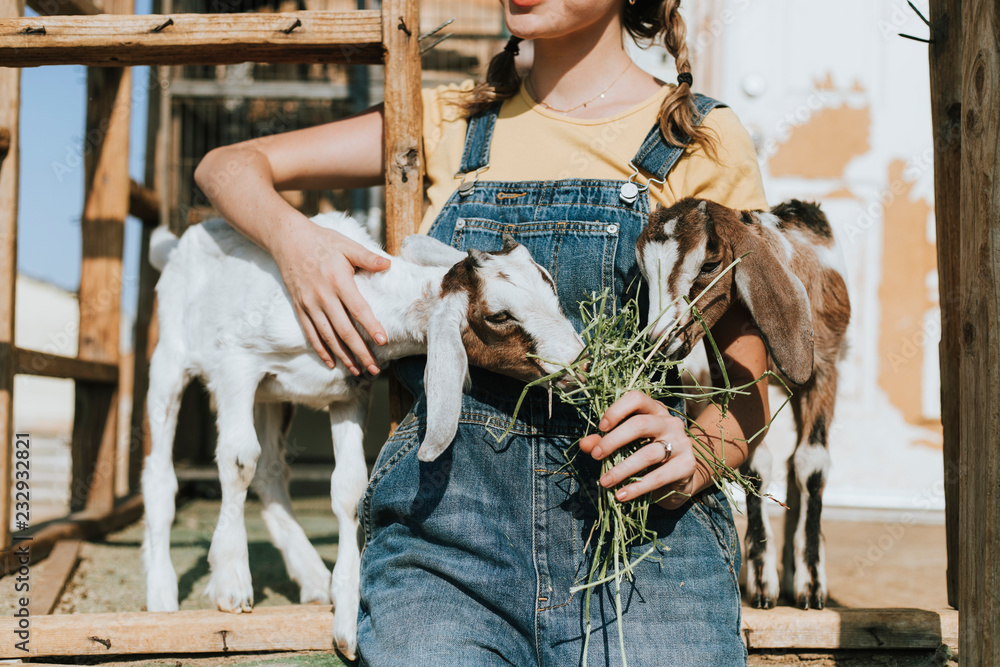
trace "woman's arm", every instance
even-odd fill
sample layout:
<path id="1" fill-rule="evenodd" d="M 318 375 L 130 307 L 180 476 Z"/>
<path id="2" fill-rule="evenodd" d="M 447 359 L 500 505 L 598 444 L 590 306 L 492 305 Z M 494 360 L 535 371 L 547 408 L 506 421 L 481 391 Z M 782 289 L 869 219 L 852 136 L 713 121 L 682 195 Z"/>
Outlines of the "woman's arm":
<path id="1" fill-rule="evenodd" d="M 352 188 L 381 184 L 384 177 L 382 108 L 376 107 L 358 115 L 316 127 L 257 138 L 210 151 L 199 164 L 194 175 L 196 182 L 222 216 L 236 229 L 272 255 L 288 289 L 306 337 L 326 364 L 332 368 L 336 357 L 355 374 L 361 373 L 357 364 L 373 373 L 379 372 L 374 358 L 350 319 L 352 315 L 378 344 L 386 342 L 385 332 L 358 291 L 353 277 L 356 269 L 378 271 L 388 268 L 389 262 L 337 232 L 314 225 L 280 196 L 277 190 L 319 188 Z"/>
<path id="2" fill-rule="evenodd" d="M 654 490 L 657 496 L 677 491 L 659 502 L 666 508 L 677 508 L 693 495 L 711 484 L 711 472 L 707 465 L 695 455 L 692 441 L 685 433 L 683 421 L 670 413 L 664 405 L 639 392 L 630 392 L 610 406 L 598 426 L 605 435 L 593 434 L 583 439 L 580 444 L 582 450 L 600 460 L 621 447 L 641 439 L 652 439 L 651 443 L 641 448 L 612 469 L 599 480 L 603 487 L 614 486 L 630 476 L 644 474 L 643 479 L 623 487 L 615 495 L 620 500 L 630 500 Z M 724 453 L 726 465 L 737 469 L 749 456 L 756 444 L 763 440 L 764 432 L 748 445 L 744 440 L 764 428 L 770 416 L 766 379 L 751 387 L 748 395 L 734 395 L 724 418 L 718 406 L 710 404 L 698 417 L 698 426 L 692 426 L 692 432 L 720 456 Z M 711 330 L 733 385 L 745 384 L 761 376 L 768 369 L 766 348 L 747 310 L 741 304 L 733 304 Z M 721 384 L 721 373 L 716 360 L 709 354 L 713 384 Z M 670 442 L 673 446 L 672 455 L 664 462 L 664 447 L 658 442 Z M 724 443 L 719 430 L 725 434 Z"/>

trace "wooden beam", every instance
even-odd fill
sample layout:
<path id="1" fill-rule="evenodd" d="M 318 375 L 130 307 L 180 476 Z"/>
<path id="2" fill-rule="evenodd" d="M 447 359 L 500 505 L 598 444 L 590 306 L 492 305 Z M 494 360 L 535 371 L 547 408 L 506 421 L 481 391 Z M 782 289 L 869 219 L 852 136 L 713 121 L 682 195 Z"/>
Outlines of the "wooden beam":
<path id="1" fill-rule="evenodd" d="M 960 346 L 961 422 L 960 501 L 961 553 L 958 608 L 962 619 L 960 649 L 963 665 L 1000 665 L 1000 578 L 997 567 L 1000 556 L 1000 360 L 1000 149 L 1000 7 L 995 0 L 962 0 L 961 130 L 962 134 L 960 260 L 960 304 L 961 326 Z"/>
<path id="2" fill-rule="evenodd" d="M 82 257 L 79 291 L 80 318 L 78 358 L 119 365 L 120 313 L 124 225 L 129 209 L 131 179 L 128 170 L 131 71 L 126 68 L 91 67 L 87 73 L 86 137 L 94 137 L 93 149 L 85 155 L 85 186 L 84 209 L 81 221 Z M 118 386 L 79 381 L 76 385 L 74 422 L 71 444 L 72 465 L 71 508 L 110 512 L 114 504 L 115 484 L 115 460 L 118 426 Z M 134 0 L 109 0 L 101 6 L 112 14 L 132 14 Z M 104 18 L 114 20 L 122 17 L 99 17 L 69 19 L 82 22 Z"/>
<path id="3" fill-rule="evenodd" d="M 159 198 L 155 192 L 133 180 L 129 186 L 129 214 L 136 217 L 146 225 L 156 227 L 160 222 L 160 203 Z"/>
<path id="4" fill-rule="evenodd" d="M 10 544 L 12 452 L 14 434 L 13 389 L 15 370 L 14 342 L 15 288 L 16 283 L 19 155 L 20 70 L 0 69 L 0 126 L 7 131 L 7 149 L 5 157 L 0 163 L 0 549 Z M 0 4 L 0 18 L 23 15 L 23 0 Z"/>
<path id="5" fill-rule="evenodd" d="M 94 4 L 93 0 L 28 0 L 27 5 L 40 15 L 44 16 L 59 15 L 94 15 L 101 14 L 102 10 Z"/>
<path id="6" fill-rule="evenodd" d="M 387 29 L 385 36 L 385 123 L 386 232 L 388 253 L 397 254 L 403 238 L 417 230 L 421 218 L 423 201 L 422 164 L 422 102 L 420 86 L 419 16 L 417 0 L 385 0 L 382 5 L 383 22 Z"/>
<path id="7" fill-rule="evenodd" d="M 843 608 L 805 611 L 789 607 L 778 607 L 768 610 L 743 608 L 742 613 L 743 637 L 749 649 L 858 649 L 881 650 L 912 649 L 936 649 L 942 644 L 956 648 L 959 629 L 959 614 L 953 610 L 892 609 L 847 609 Z"/>
<path id="8" fill-rule="evenodd" d="M 960 296 L 961 160 L 961 0 L 931 0 L 928 15 L 932 26 L 932 42 L 929 46 L 931 107 L 934 150 L 935 208 L 939 300 L 941 316 L 941 338 L 939 346 L 939 361 L 946 525 L 947 557 L 947 595 L 950 606 L 958 608 L 959 552 L 959 467 L 960 463 L 962 386 L 959 380 L 959 358 L 961 331 Z"/>
<path id="9" fill-rule="evenodd" d="M 113 384 L 118 383 L 119 369 L 114 363 L 92 361 L 71 357 L 67 357 L 29 349 L 15 348 L 16 374 L 32 375 L 44 377 L 73 379 L 87 382 Z M 0 346 L 6 345 L 0 342 Z"/>
<path id="10" fill-rule="evenodd" d="M 183 79 L 175 78 L 170 81 L 170 94 L 175 97 L 211 98 L 232 97 L 287 99 L 319 99 L 323 100 L 348 99 L 349 93 L 347 85 L 328 81 L 263 80 L 247 81 L 223 81 L 211 79 Z"/>
<path id="11" fill-rule="evenodd" d="M 58 603 L 64 589 L 76 567 L 81 541 L 78 539 L 61 540 L 55 544 L 46 561 L 45 576 L 40 582 L 32 587 L 31 591 L 29 608 L 30 614 L 34 616 L 51 614 Z"/>
<path id="12" fill-rule="evenodd" d="M 386 241 L 388 252 L 398 254 L 403 238 L 417 230 L 423 209 L 423 171 L 421 73 L 419 34 L 419 8 L 417 0 L 384 0 L 382 4 L 382 21 L 385 28 L 385 73 L 384 136 Z M 394 376 L 390 376 L 389 399 L 391 430 L 400 423 L 411 400 Z"/>
<path id="13" fill-rule="evenodd" d="M 308 11 L 279 13 L 142 15 L 126 16 L 108 14 L 82 17 L 43 17 L 0 19 L 0 66 L 15 67 L 67 64 L 94 66 L 174 65 L 187 64 L 230 64 L 243 62 L 300 63 L 381 63 L 383 54 L 381 16 L 377 10 L 343 12 Z"/>
<path id="14" fill-rule="evenodd" d="M 255 608 L 252 614 L 229 614 L 213 610 L 142 613 L 104 613 L 61 615 L 32 618 L 30 652 L 15 655 L 10 641 L 0 646 L 0 658 L 84 655 L 183 654 L 289 650 L 330 650 L 332 643 L 331 606 L 304 605 Z M 756 610 L 744 608 L 743 635 L 750 649 L 874 649 L 879 650 L 914 649 L 935 649 L 943 643 L 953 647 L 958 631 L 957 613 L 952 610 L 930 611 L 915 609 L 833 609 L 804 611 L 791 608 Z M 0 633 L 10 633 L 16 624 L 16 618 L 2 618 L 0 622 Z"/>
<path id="15" fill-rule="evenodd" d="M 124 527 L 138 520 L 143 515 L 143 503 L 141 495 L 136 494 L 118 501 L 110 513 L 100 513 L 90 510 L 75 512 L 63 518 L 16 532 L 14 538 L 17 544 L 30 546 L 30 564 L 38 563 L 49 554 L 55 544 L 61 540 L 76 539 L 86 540 L 96 538 Z M 15 547 L 8 547 L 0 551 L 0 578 L 18 570 L 18 562 Z"/>

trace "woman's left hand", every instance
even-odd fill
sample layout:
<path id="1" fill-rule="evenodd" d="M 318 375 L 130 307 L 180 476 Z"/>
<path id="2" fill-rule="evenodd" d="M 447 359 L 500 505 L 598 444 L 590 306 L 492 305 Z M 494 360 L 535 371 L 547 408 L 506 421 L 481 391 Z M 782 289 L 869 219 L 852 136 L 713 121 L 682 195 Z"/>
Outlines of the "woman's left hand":
<path id="1" fill-rule="evenodd" d="M 623 396 L 608 408 L 599 424 L 599 429 L 605 435 L 591 434 L 580 440 L 580 449 L 601 461 L 618 449 L 636 441 L 651 440 L 602 476 L 598 482 L 604 488 L 613 487 L 630 477 L 642 475 L 642 479 L 622 487 L 614 494 L 619 501 L 631 500 L 648 492 L 654 492 L 654 500 L 666 496 L 658 504 L 671 510 L 682 505 L 704 485 L 703 472 L 697 464 L 691 439 L 686 434 L 683 420 L 671 414 L 663 404 L 638 391 L 632 391 Z M 671 451 L 667 457 L 667 442 L 671 445 Z"/>

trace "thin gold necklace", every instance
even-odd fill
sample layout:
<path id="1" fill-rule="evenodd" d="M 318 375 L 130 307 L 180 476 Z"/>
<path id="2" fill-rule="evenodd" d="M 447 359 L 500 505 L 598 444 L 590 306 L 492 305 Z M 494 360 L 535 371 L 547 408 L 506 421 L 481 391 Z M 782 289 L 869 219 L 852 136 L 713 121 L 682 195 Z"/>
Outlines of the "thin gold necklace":
<path id="1" fill-rule="evenodd" d="M 605 95 L 624 75 L 632 66 L 634 62 L 630 60 L 625 69 L 602 91 L 590 99 L 567 110 L 558 109 L 546 103 L 539 98 L 534 90 L 530 80 L 531 73 L 528 74 L 525 81 L 529 94 L 534 101 L 549 110 L 558 113 L 567 114 L 580 108 L 585 107 L 590 103 L 598 99 L 603 99 Z"/>

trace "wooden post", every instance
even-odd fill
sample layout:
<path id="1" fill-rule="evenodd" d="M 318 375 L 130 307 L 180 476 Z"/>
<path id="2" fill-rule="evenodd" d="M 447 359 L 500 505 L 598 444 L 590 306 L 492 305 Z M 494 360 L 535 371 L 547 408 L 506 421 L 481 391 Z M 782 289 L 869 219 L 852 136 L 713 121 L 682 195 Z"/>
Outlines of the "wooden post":
<path id="1" fill-rule="evenodd" d="M 14 324 L 17 247 L 19 143 L 20 69 L 0 68 L 0 127 L 7 130 L 8 144 L 5 157 L 0 162 L 0 549 L 11 543 L 10 523 L 11 517 L 12 448 L 14 435 L 13 412 L 13 388 L 16 360 L 14 345 Z M 24 4 L 22 0 L 0 4 L 0 17 L 17 17 L 23 14 Z"/>
<path id="2" fill-rule="evenodd" d="M 384 139 L 386 182 L 386 243 L 388 251 L 394 254 L 399 252 L 404 237 L 417 231 L 423 208 L 422 109 L 419 34 L 420 26 L 417 0 L 382 0 L 383 39 L 385 46 L 385 126 Z M 404 413 L 403 394 L 394 376 L 390 376 L 390 421 L 393 429 L 401 420 Z"/>
<path id="3" fill-rule="evenodd" d="M 119 364 L 121 270 L 125 219 L 129 210 L 130 180 L 128 170 L 128 149 L 131 85 L 131 71 L 126 68 L 89 68 L 86 137 L 90 144 L 85 166 L 85 202 L 81 225 L 83 254 L 79 292 L 80 315 L 79 358 Z M 115 462 L 118 404 L 118 387 L 77 381 L 72 441 L 73 473 L 71 492 L 71 507 L 76 510 L 82 506 L 99 513 L 111 512 L 115 497 Z M 105 0 L 101 8 L 111 13 L 132 14 L 134 0 Z"/>
<path id="4" fill-rule="evenodd" d="M 960 409 L 962 397 L 958 363 L 961 331 L 959 306 L 960 285 L 961 171 L 961 69 L 962 39 L 961 0 L 931 0 L 929 17 L 932 27 L 932 43 L 929 48 L 931 108 L 933 123 L 936 238 L 941 319 L 941 339 L 939 347 L 941 414 L 943 434 L 944 481 L 947 543 L 947 594 L 949 604 L 958 609 L 959 553 L 959 472 L 961 433 Z"/>
<path id="5" fill-rule="evenodd" d="M 420 222 L 423 201 L 422 130 L 422 110 L 419 38 L 418 0 L 385 0 L 382 6 L 385 49 L 385 143 L 387 248 L 390 253 L 397 253 L 405 236 L 415 232 Z"/>
<path id="6" fill-rule="evenodd" d="M 962 541 L 959 598 L 961 662 L 966 665 L 1000 665 L 1000 453 L 1000 224 L 1000 84 L 1000 7 L 995 0 L 964 0 L 962 4 L 961 117 L 962 124 L 960 300 L 961 317 L 960 358 L 961 406 L 960 521 Z"/>

